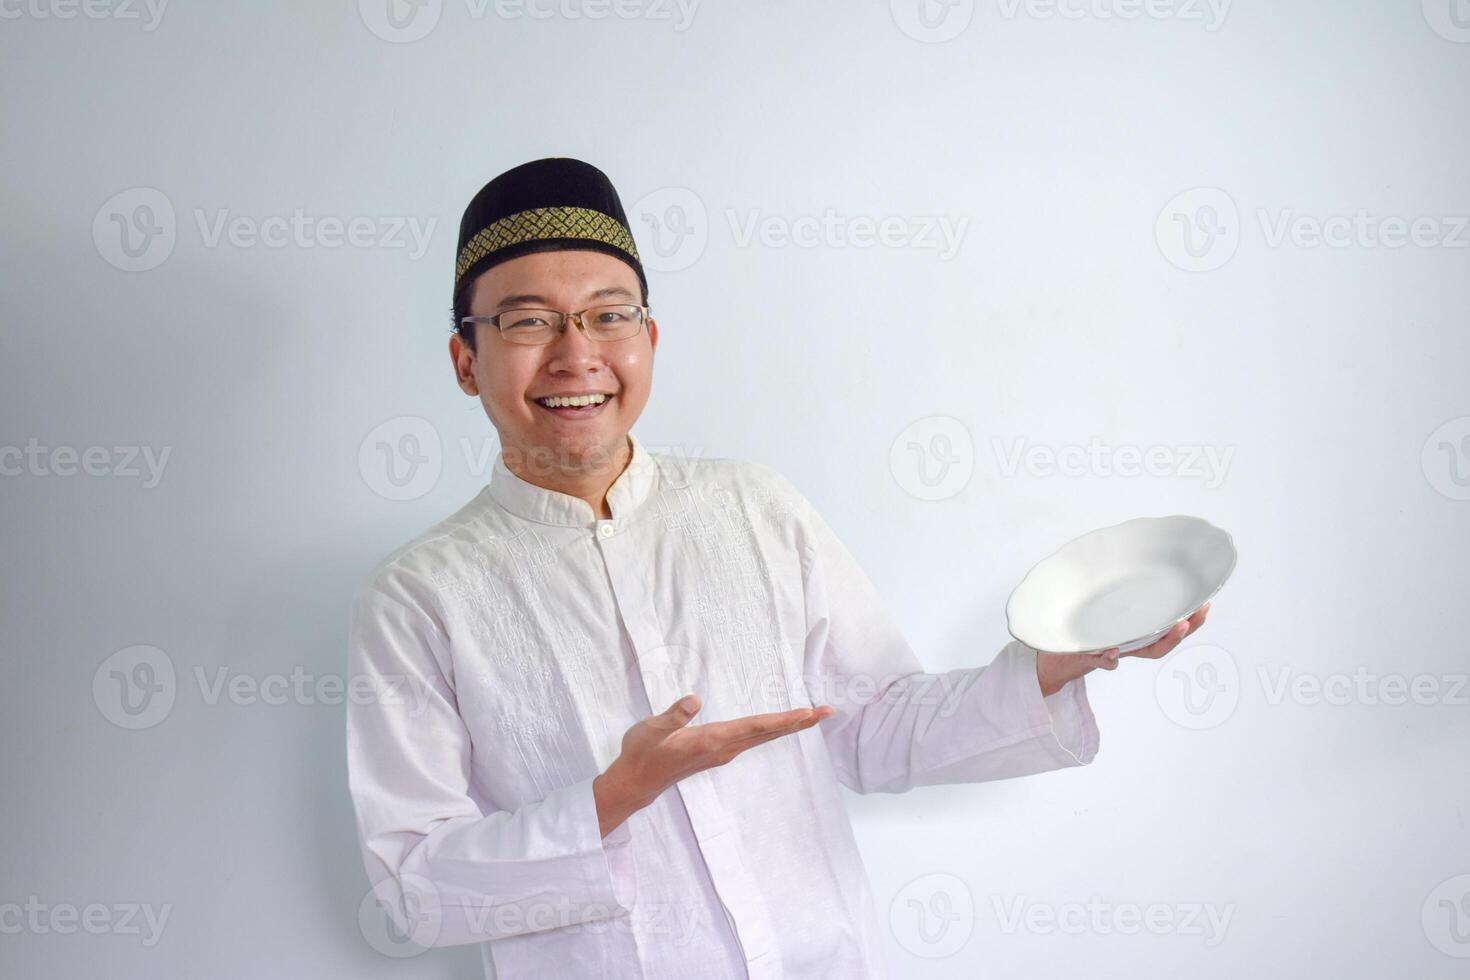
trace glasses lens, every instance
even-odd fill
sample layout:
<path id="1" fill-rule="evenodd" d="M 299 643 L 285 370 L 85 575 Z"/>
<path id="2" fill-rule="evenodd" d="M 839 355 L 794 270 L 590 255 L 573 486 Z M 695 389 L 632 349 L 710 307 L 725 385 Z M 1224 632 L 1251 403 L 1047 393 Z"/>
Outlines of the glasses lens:
<path id="1" fill-rule="evenodd" d="M 598 340 L 609 341 L 625 339 L 638 333 L 643 323 L 643 310 L 635 305 L 608 305 L 589 309 L 583 318 L 589 333 Z"/>
<path id="2" fill-rule="evenodd" d="M 507 340 L 514 343 L 529 344 L 543 344 L 549 342 L 554 336 L 561 317 L 558 312 L 542 309 L 516 309 L 503 312 L 499 319 L 501 335 Z"/>

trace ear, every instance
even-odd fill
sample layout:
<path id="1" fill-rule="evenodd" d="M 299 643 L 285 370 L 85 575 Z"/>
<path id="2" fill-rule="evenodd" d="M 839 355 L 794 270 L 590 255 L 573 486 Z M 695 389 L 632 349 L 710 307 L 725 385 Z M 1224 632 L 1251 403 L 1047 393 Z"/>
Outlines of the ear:
<path id="1" fill-rule="evenodd" d="M 658 332 L 657 323 L 654 317 L 649 316 L 647 322 L 650 341 L 650 346 L 651 350 L 656 350 L 658 338 Z"/>
<path id="2" fill-rule="evenodd" d="M 469 395 L 475 396 L 479 394 L 475 373 L 476 354 L 463 339 L 457 331 L 450 338 L 449 349 L 456 376 L 456 381 L 462 391 Z"/>

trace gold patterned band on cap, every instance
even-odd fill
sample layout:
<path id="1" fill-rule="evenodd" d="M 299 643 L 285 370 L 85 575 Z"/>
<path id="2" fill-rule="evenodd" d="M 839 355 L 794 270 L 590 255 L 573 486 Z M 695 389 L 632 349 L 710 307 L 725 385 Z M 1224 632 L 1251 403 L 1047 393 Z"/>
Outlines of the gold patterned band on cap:
<path id="1" fill-rule="evenodd" d="M 641 263 L 629 230 L 615 219 L 599 211 L 580 207 L 546 207 L 519 212 L 493 222 L 470 239 L 461 250 L 456 263 L 455 288 L 456 293 L 467 270 L 484 256 L 509 246 L 527 241 L 562 238 L 583 239 L 595 241 L 624 250 Z"/>

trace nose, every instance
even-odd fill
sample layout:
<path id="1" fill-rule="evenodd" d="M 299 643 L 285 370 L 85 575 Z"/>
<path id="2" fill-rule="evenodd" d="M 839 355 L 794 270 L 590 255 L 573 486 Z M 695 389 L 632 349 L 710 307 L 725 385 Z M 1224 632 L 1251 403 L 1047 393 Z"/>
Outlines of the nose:
<path id="1" fill-rule="evenodd" d="M 580 316 L 568 315 L 564 320 L 564 329 L 548 346 L 553 368 L 559 363 L 575 367 L 599 361 L 601 352 L 599 342 L 591 338 L 586 332 Z"/>

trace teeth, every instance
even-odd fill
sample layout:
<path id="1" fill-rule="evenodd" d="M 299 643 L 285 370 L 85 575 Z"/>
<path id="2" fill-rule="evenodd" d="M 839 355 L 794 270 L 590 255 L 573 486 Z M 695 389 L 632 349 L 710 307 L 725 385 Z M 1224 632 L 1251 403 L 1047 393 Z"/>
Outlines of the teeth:
<path id="1" fill-rule="evenodd" d="M 537 399 L 538 403 L 547 407 L 582 407 L 600 404 L 606 400 L 607 396 L 602 394 L 571 397 L 554 397 Z"/>

